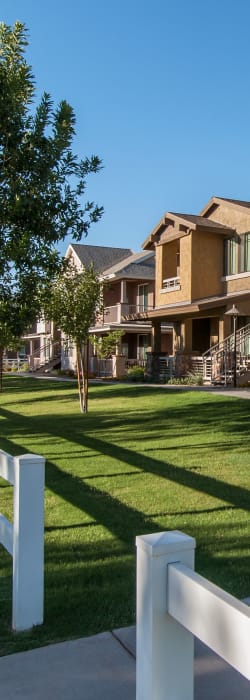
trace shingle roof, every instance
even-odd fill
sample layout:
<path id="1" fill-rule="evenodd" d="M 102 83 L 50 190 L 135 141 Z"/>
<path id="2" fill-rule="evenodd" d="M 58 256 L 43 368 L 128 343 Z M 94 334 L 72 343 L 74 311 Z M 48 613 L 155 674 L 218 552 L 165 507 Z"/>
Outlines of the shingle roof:
<path id="1" fill-rule="evenodd" d="M 207 218 L 199 215 L 185 214 L 179 213 L 169 212 L 169 215 L 173 215 L 174 216 L 197 226 L 205 228 L 224 229 L 228 229 L 232 230 L 231 228 L 212 219 Z"/>
<path id="2" fill-rule="evenodd" d="M 234 199 L 221 197 L 217 197 L 215 198 L 221 200 L 225 201 L 248 208 L 250 208 L 250 201 Z"/>
<path id="3" fill-rule="evenodd" d="M 155 266 L 154 262 L 154 258 L 153 254 L 146 251 L 142 251 L 132 255 L 104 270 L 103 271 L 104 276 L 108 276 L 121 273 L 127 272 L 129 267 L 131 273 L 133 268 L 136 276 L 138 276 L 138 271 L 143 267 L 146 271 L 151 273 Z"/>
<path id="4" fill-rule="evenodd" d="M 117 248 L 106 246 L 94 246 L 82 244 L 71 244 L 71 247 L 78 257 L 83 266 L 88 266 L 92 264 L 97 272 L 101 272 L 128 257 L 134 254 L 131 249 L 123 248 Z"/>
<path id="5" fill-rule="evenodd" d="M 124 268 L 123 275 L 127 277 L 128 278 L 141 279 L 146 279 L 151 280 L 155 279 L 155 265 L 137 264 L 131 264 Z"/>

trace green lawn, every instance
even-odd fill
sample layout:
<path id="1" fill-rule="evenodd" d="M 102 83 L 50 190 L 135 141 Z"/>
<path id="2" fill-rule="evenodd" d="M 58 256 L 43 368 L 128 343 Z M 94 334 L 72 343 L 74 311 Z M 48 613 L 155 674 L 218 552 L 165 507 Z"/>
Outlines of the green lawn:
<path id="1" fill-rule="evenodd" d="M 21 378 L 7 375 L 4 380 L 4 392 L 0 398 L 0 447 L 13 455 L 30 452 L 46 455 L 45 528 L 45 624 L 27 633 L 12 634 L 10 630 L 11 612 L 11 557 L 0 548 L 0 655 L 69 638 L 87 635 L 135 623 L 135 536 L 142 533 L 178 529 L 197 537 L 196 570 L 239 597 L 250 595 L 250 583 L 249 412 L 249 401 L 201 392 L 127 385 L 94 385 L 90 387 L 89 415 L 83 417 L 79 411 L 75 383 Z M 12 488 L 0 479 L 1 511 L 10 518 L 12 507 Z"/>

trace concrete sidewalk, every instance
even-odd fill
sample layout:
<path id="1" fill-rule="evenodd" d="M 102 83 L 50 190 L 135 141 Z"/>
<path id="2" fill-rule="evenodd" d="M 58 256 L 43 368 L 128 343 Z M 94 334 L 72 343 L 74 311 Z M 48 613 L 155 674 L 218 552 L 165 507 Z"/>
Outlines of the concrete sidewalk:
<path id="1" fill-rule="evenodd" d="M 5 700 L 72 700 L 135 700 L 135 627 L 128 627 L 90 637 L 49 646 L 0 658 L 1 697 Z M 250 700 L 250 683 L 231 668 L 196 639 L 195 648 L 195 700 Z M 182 671 L 177 668 L 177 673 Z"/>

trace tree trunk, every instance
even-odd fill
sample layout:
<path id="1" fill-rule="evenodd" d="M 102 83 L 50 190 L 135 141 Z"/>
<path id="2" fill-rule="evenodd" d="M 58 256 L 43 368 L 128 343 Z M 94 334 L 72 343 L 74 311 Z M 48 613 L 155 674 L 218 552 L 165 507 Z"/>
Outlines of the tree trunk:
<path id="1" fill-rule="evenodd" d="M 82 384 L 82 373 L 83 375 L 82 360 L 81 350 L 78 346 L 77 349 L 77 369 L 78 389 L 79 398 L 80 410 L 83 414 L 84 412 L 83 389 Z"/>
<path id="2" fill-rule="evenodd" d="M 77 346 L 77 371 L 78 385 L 78 389 L 80 408 L 81 412 L 86 414 L 88 411 L 88 373 L 89 351 L 89 341 L 87 340 L 85 344 L 81 347 Z"/>
<path id="3" fill-rule="evenodd" d="M 88 376 L 89 354 L 89 342 L 88 338 L 85 344 L 84 343 L 83 352 L 83 387 L 84 399 L 85 413 L 89 412 L 88 411 L 88 381 L 89 377 Z"/>

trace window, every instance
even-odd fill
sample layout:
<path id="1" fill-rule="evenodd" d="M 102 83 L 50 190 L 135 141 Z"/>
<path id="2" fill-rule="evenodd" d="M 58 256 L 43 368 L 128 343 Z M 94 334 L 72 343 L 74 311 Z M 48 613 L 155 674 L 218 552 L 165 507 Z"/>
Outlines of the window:
<path id="1" fill-rule="evenodd" d="M 148 284 L 141 284 L 143 285 L 138 285 L 138 306 L 139 306 L 138 310 L 139 312 L 148 310 Z"/>
<path id="2" fill-rule="evenodd" d="M 235 238 L 230 240 L 225 240 L 224 243 L 224 275 L 231 275 L 236 274 L 236 242 Z"/>
<path id="3" fill-rule="evenodd" d="M 250 270 L 250 233 L 246 233 L 240 237 L 239 256 L 239 272 L 249 272 Z"/>
<path id="4" fill-rule="evenodd" d="M 137 359 L 142 360 L 146 360 L 147 358 L 147 353 L 149 344 L 149 340 L 148 335 L 139 335 L 138 342 L 137 355 Z"/>

